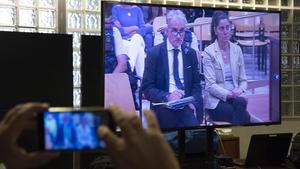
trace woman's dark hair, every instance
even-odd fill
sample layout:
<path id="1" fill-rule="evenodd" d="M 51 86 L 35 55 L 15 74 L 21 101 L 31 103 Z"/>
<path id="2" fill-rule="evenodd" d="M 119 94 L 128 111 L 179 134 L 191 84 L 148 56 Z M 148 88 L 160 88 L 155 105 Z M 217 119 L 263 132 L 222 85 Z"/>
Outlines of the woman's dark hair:
<path id="1" fill-rule="evenodd" d="M 215 41 L 217 37 L 215 33 L 214 28 L 217 27 L 220 21 L 220 20 L 224 19 L 228 19 L 226 20 L 230 21 L 228 16 L 227 13 L 226 13 L 222 11 L 215 11 L 213 14 L 211 24 L 211 39 L 213 43 Z"/>

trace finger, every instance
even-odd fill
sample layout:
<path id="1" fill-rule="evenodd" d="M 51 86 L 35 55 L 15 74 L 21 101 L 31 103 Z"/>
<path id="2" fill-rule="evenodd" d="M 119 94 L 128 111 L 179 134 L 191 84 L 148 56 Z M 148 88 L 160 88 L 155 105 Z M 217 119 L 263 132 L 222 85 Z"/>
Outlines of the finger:
<path id="1" fill-rule="evenodd" d="M 121 138 L 120 138 L 113 133 L 107 126 L 100 126 L 98 129 L 98 134 L 103 141 L 107 144 L 107 147 L 108 151 L 113 152 L 116 150 L 118 150 L 121 146 L 122 148 L 122 143 Z"/>
<path id="2" fill-rule="evenodd" d="M 21 127 L 23 128 L 25 124 L 29 121 L 31 121 L 33 117 L 35 117 L 37 112 L 39 112 L 44 111 L 48 109 L 49 105 L 45 103 L 28 103 L 21 105 L 21 106 L 15 114 L 14 118 L 11 118 L 11 120 L 9 123 L 13 124 L 14 128 Z"/>
<path id="3" fill-rule="evenodd" d="M 125 125 L 126 129 L 126 138 L 128 135 L 128 139 L 131 140 L 132 138 L 136 138 L 133 136 L 137 135 L 143 131 L 143 126 L 142 128 L 141 122 L 138 116 L 136 115 L 132 115 L 128 116 L 128 122 L 126 126 Z"/>
<path id="4" fill-rule="evenodd" d="M 115 106 L 111 106 L 111 111 L 115 121 L 117 125 L 119 125 L 122 131 L 122 133 L 124 136 L 124 137 L 128 138 L 132 137 L 133 134 L 142 130 L 142 126 L 141 126 L 139 118 L 134 114 L 136 113 L 126 113 L 121 110 L 121 109 L 114 105 Z"/>
<path id="5" fill-rule="evenodd" d="M 21 132 L 28 123 L 29 123 L 37 112 L 47 110 L 48 108 L 48 104 L 42 103 L 27 103 L 25 104 L 24 104 L 17 106 L 17 108 L 12 111 L 12 113 L 11 117 L 7 122 L 8 127 L 10 131 L 10 136 L 13 142 L 14 141 L 17 139 Z"/>
<path id="6" fill-rule="evenodd" d="M 109 106 L 109 108 L 113 118 L 114 118 L 114 120 L 116 123 L 120 121 L 122 119 L 119 119 L 125 115 L 126 114 L 122 112 L 122 111 L 117 105 L 113 104 Z"/>
<path id="7" fill-rule="evenodd" d="M 180 98 L 182 98 L 184 96 L 184 92 L 180 90 L 177 91 L 177 92 Z"/>
<path id="8" fill-rule="evenodd" d="M 182 95 L 178 92 L 174 92 L 173 96 L 174 96 L 175 99 L 178 99 L 182 97 Z"/>
<path id="9" fill-rule="evenodd" d="M 182 90 L 178 90 L 178 91 L 181 95 L 185 95 L 185 92 Z"/>
<path id="10" fill-rule="evenodd" d="M 176 92 L 174 92 L 171 94 L 175 97 L 178 97 L 179 95 L 179 93 L 175 91 Z"/>
<path id="11" fill-rule="evenodd" d="M 125 124 L 127 119 L 126 120 L 126 116 L 119 107 L 115 105 L 111 105 L 109 109 L 112 111 L 110 111 L 114 120 L 116 124 L 120 126 L 121 128 L 122 130 L 122 128 Z"/>
<path id="12" fill-rule="evenodd" d="M 178 100 L 182 98 L 183 96 L 180 94 L 179 93 L 176 97 L 176 100 Z"/>
<path id="13" fill-rule="evenodd" d="M 20 108 L 21 110 L 22 105 L 20 104 L 13 107 L 13 108 L 8 111 L 3 119 L 3 122 L 8 123 L 10 122 L 12 118 L 14 118 L 15 115 L 16 117 L 16 111 L 17 113 Z"/>
<path id="14" fill-rule="evenodd" d="M 29 119 L 31 118 L 38 112 L 47 110 L 49 106 L 47 103 L 25 103 L 27 104 L 23 104 L 19 105 L 12 109 L 12 111 L 9 111 L 9 116 L 10 116 L 7 122 L 10 123 L 16 123 L 17 120 L 22 120 L 19 118 Z"/>
<path id="15" fill-rule="evenodd" d="M 32 117 L 36 115 L 36 113 L 40 112 L 45 111 L 49 108 L 49 104 L 45 103 L 28 103 L 24 104 L 23 108 L 18 111 L 23 115 L 23 117 L 26 119 L 31 119 Z"/>
<path id="16" fill-rule="evenodd" d="M 144 112 L 147 122 L 147 128 L 151 130 L 160 131 L 159 125 L 157 119 L 152 111 L 148 110 L 145 110 Z"/>

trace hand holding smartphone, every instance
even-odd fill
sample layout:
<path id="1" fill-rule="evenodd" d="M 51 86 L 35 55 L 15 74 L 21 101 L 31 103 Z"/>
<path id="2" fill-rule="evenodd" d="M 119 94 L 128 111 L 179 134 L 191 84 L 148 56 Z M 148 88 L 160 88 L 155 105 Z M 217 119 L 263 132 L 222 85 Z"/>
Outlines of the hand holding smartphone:
<path id="1" fill-rule="evenodd" d="M 49 111 L 39 113 L 38 119 L 40 147 L 44 150 L 55 151 L 59 151 L 66 150 L 73 151 L 92 150 L 105 148 L 105 143 L 98 137 L 97 132 L 97 128 L 101 125 L 106 125 L 114 131 L 115 130 L 115 126 L 112 119 L 110 111 L 108 109 L 98 108 L 82 108 L 78 109 L 57 107 L 58 108 L 50 108 Z"/>

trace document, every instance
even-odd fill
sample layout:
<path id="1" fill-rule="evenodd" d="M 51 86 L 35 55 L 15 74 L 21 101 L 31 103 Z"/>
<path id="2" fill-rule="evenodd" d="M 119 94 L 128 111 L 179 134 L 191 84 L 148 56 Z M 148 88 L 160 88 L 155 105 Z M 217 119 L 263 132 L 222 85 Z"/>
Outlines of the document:
<path id="1" fill-rule="evenodd" d="M 170 109 L 174 109 L 175 110 L 180 109 L 189 104 L 190 103 L 194 102 L 195 100 L 193 96 L 188 97 L 177 100 L 170 101 L 168 102 L 156 103 L 152 103 L 153 106 L 164 106 Z"/>

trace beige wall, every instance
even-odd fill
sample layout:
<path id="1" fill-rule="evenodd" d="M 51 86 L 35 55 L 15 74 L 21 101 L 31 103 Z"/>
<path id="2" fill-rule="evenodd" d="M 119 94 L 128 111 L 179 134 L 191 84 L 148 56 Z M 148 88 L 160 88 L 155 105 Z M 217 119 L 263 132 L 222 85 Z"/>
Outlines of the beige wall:
<path id="1" fill-rule="evenodd" d="M 232 128 L 232 132 L 234 136 L 239 136 L 240 138 L 240 156 L 241 158 L 245 158 L 246 156 L 250 140 L 251 135 L 256 134 L 274 133 L 289 132 L 293 132 L 295 136 L 299 131 L 300 133 L 300 119 L 290 119 L 288 120 L 283 120 L 281 125 L 263 126 L 240 127 L 234 127 Z"/>

